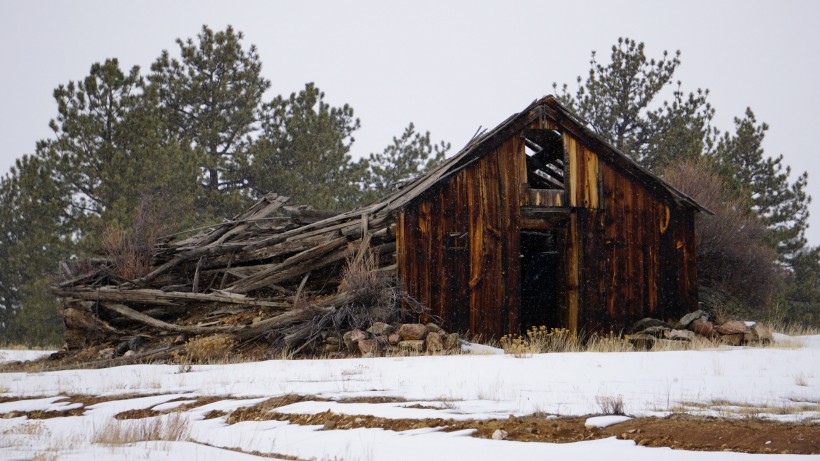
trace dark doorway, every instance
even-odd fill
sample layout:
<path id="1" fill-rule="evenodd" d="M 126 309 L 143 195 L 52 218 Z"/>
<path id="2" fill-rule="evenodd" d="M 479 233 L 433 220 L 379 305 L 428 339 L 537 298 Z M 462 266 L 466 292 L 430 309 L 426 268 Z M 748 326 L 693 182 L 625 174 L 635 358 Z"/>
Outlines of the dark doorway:
<path id="1" fill-rule="evenodd" d="M 564 327 L 562 311 L 563 289 L 563 267 L 561 255 L 561 232 L 557 230 L 543 230 L 539 231 L 521 231 L 521 253 L 520 257 L 521 269 L 521 329 L 522 333 L 531 326 Z"/>

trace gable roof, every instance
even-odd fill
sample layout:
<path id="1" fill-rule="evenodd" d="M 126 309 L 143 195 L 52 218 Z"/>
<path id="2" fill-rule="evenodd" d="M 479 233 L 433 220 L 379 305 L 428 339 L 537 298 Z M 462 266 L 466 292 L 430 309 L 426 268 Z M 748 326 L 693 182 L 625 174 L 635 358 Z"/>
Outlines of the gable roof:
<path id="1" fill-rule="evenodd" d="M 532 103 L 523 110 L 511 116 L 494 128 L 475 137 L 455 155 L 433 169 L 421 175 L 383 199 L 378 204 L 391 211 L 402 208 L 414 200 L 427 190 L 465 168 L 476 160 L 495 149 L 499 145 L 534 121 L 544 117 L 548 118 L 573 135 L 596 152 L 608 163 L 615 166 L 633 180 L 636 180 L 653 192 L 666 196 L 676 203 L 693 208 L 700 212 L 712 213 L 687 195 L 667 183 L 660 178 L 637 163 L 600 136 L 587 127 L 581 119 L 562 104 L 554 96 L 550 95 Z"/>

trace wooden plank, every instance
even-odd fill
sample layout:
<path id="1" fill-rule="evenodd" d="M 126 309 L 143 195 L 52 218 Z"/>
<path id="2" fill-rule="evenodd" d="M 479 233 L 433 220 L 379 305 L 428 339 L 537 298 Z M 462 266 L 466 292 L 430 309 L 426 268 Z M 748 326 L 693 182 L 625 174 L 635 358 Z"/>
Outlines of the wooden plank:
<path id="1" fill-rule="evenodd" d="M 468 213 L 469 217 L 470 265 L 469 282 L 468 282 L 470 313 L 470 332 L 477 335 L 483 327 L 482 299 L 480 285 L 483 280 L 484 229 L 483 202 L 484 198 L 482 164 L 479 162 L 467 170 Z"/>
<path id="2" fill-rule="evenodd" d="M 523 163 L 524 149 L 523 145 L 518 138 L 512 138 L 504 158 L 499 160 L 499 168 L 502 173 L 502 216 L 504 243 L 503 241 L 504 261 L 503 273 L 505 280 L 502 288 L 506 313 L 502 327 L 502 333 L 506 333 L 520 330 L 520 286 L 521 282 L 520 243 L 520 207 L 518 203 L 518 197 L 522 180 L 518 164 Z M 504 168 L 505 163 L 510 164 L 510 168 Z"/>
<path id="3" fill-rule="evenodd" d="M 567 161 L 565 164 L 564 176 L 565 180 L 564 182 L 568 198 L 567 202 L 570 207 L 575 207 L 579 206 L 578 200 L 579 188 L 579 170 L 580 166 L 577 151 L 577 143 L 574 137 L 565 132 L 563 135 L 565 150 Z"/>
<path id="4" fill-rule="evenodd" d="M 579 269 L 581 249 L 580 244 L 578 224 L 578 217 L 576 213 L 571 213 L 569 217 L 570 219 L 568 228 L 567 245 L 565 253 L 566 258 L 566 287 L 567 327 L 573 335 L 579 334 L 579 304 L 580 300 L 579 291 L 581 283 Z"/>
<path id="5" fill-rule="evenodd" d="M 599 166 L 597 154 L 587 148 L 583 148 L 584 162 L 584 170 L 585 174 L 584 183 L 584 206 L 587 208 L 599 208 L 598 173 Z"/>
<path id="6" fill-rule="evenodd" d="M 525 203 L 526 206 L 557 207 L 562 207 L 563 190 L 545 189 L 527 189 L 527 199 Z"/>

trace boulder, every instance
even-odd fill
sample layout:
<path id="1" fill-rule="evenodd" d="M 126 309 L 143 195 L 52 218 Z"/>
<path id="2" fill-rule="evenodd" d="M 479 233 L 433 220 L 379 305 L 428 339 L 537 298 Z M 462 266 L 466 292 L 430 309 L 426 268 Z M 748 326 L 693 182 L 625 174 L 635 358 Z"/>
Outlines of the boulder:
<path id="1" fill-rule="evenodd" d="M 739 346 L 744 343 L 744 339 L 746 335 L 742 333 L 736 333 L 734 334 L 726 334 L 720 336 L 720 341 L 729 345 L 735 346 Z"/>
<path id="2" fill-rule="evenodd" d="M 444 337 L 444 344 L 445 350 L 449 351 L 453 351 L 457 349 L 459 345 L 459 335 L 456 333 L 452 333 Z"/>
<path id="3" fill-rule="evenodd" d="M 340 343 L 339 338 L 336 336 L 327 336 L 329 337 L 325 338 L 325 343 L 331 345 L 337 345 L 337 347 Z"/>
<path id="4" fill-rule="evenodd" d="M 324 348 L 324 352 L 327 353 L 335 353 L 339 351 L 339 344 L 325 344 Z"/>
<path id="5" fill-rule="evenodd" d="M 633 325 L 629 331 L 633 333 L 638 333 L 653 327 L 664 327 L 664 329 L 672 330 L 672 328 L 670 325 L 663 321 L 647 317 L 638 321 Z"/>
<path id="6" fill-rule="evenodd" d="M 756 323 L 751 329 L 756 341 L 766 344 L 772 342 L 773 338 L 772 332 L 768 327 L 761 323 Z"/>
<path id="7" fill-rule="evenodd" d="M 389 334 L 387 338 L 389 344 L 394 346 L 398 344 L 401 339 L 399 335 L 399 334 L 394 332 L 394 333 Z"/>
<path id="8" fill-rule="evenodd" d="M 645 334 L 634 334 L 624 336 L 624 338 L 632 344 L 635 349 L 644 350 L 648 350 L 652 348 L 657 339 L 657 338 L 651 335 Z"/>
<path id="9" fill-rule="evenodd" d="M 427 323 L 426 327 L 428 332 L 434 332 L 444 336 L 446 333 L 443 329 L 436 324 L 434 323 Z"/>
<path id="10" fill-rule="evenodd" d="M 723 324 L 716 327 L 717 332 L 723 335 L 748 334 L 752 333 L 747 325 L 742 321 L 728 321 Z"/>
<path id="11" fill-rule="evenodd" d="M 712 323 L 704 318 L 698 318 L 693 321 L 688 325 L 688 329 L 696 334 L 709 338 L 714 338 L 717 334 Z"/>
<path id="12" fill-rule="evenodd" d="M 661 338 L 665 336 L 667 332 L 672 330 L 672 328 L 667 326 L 652 326 L 642 330 L 638 331 L 634 334 L 639 334 L 650 335 L 659 338 Z"/>
<path id="13" fill-rule="evenodd" d="M 382 322 L 374 322 L 367 330 L 367 332 L 373 335 L 381 335 L 385 336 L 390 334 L 394 328 L 392 326 L 386 323 Z"/>
<path id="14" fill-rule="evenodd" d="M 429 354 L 441 353 L 444 349 L 442 338 L 440 334 L 435 332 L 429 332 L 426 337 L 426 352 Z"/>
<path id="15" fill-rule="evenodd" d="M 369 335 L 363 331 L 359 329 L 355 329 L 351 331 L 351 336 L 350 338 L 353 342 L 357 342 L 361 340 L 366 339 L 370 336 Z"/>
<path id="16" fill-rule="evenodd" d="M 398 331 L 399 335 L 403 341 L 412 340 L 423 340 L 427 333 L 427 327 L 422 324 L 401 324 Z"/>
<path id="17" fill-rule="evenodd" d="M 503 440 L 507 439 L 508 435 L 508 432 L 502 429 L 496 429 L 493 433 L 491 437 L 494 440 Z"/>
<path id="18" fill-rule="evenodd" d="M 403 353 L 421 353 L 424 347 L 424 340 L 405 340 L 398 343 L 399 350 Z"/>
<path id="19" fill-rule="evenodd" d="M 679 328 L 686 328 L 695 320 L 703 318 L 707 318 L 706 312 L 702 310 L 697 310 L 688 314 L 687 314 L 680 319 L 679 324 Z"/>
<path id="20" fill-rule="evenodd" d="M 665 332 L 664 335 L 665 338 L 672 340 L 693 341 L 696 335 L 693 331 L 673 329 Z"/>
<path id="21" fill-rule="evenodd" d="M 110 347 L 99 350 L 97 357 L 99 359 L 111 359 L 113 356 L 114 352 L 114 348 Z"/>
<path id="22" fill-rule="evenodd" d="M 362 339 L 358 341 L 358 347 L 363 356 L 371 356 L 377 354 L 379 351 L 379 342 L 375 339 Z"/>
<path id="23" fill-rule="evenodd" d="M 343 334 L 343 341 L 346 350 L 352 352 L 356 350 L 357 346 L 356 341 L 353 341 L 352 336 L 353 331 L 348 331 Z"/>

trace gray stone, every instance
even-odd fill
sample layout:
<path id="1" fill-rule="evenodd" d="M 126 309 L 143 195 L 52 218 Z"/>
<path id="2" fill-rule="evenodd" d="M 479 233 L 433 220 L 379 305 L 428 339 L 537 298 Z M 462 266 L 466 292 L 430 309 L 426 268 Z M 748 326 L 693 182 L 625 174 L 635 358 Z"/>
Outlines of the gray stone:
<path id="1" fill-rule="evenodd" d="M 428 332 L 433 332 L 437 333 L 441 335 L 445 335 L 446 333 L 443 329 L 436 324 L 434 323 L 427 323 L 426 327 Z"/>
<path id="2" fill-rule="evenodd" d="M 435 332 L 429 332 L 426 337 L 426 352 L 430 354 L 441 353 L 444 349 L 443 342 L 440 334 Z"/>
<path id="3" fill-rule="evenodd" d="M 650 335 L 655 337 L 660 338 L 665 336 L 667 332 L 673 330 L 667 326 L 653 326 L 637 332 L 634 334 L 639 334 Z"/>
<path id="4" fill-rule="evenodd" d="M 765 344 L 769 343 L 773 340 L 773 336 L 771 331 L 768 327 L 761 323 L 756 323 L 754 327 L 752 327 L 752 331 L 755 336 L 755 340 Z"/>
<path id="5" fill-rule="evenodd" d="M 445 337 L 444 342 L 444 346 L 446 351 L 452 351 L 457 349 L 459 345 L 459 335 L 456 333 L 451 333 Z"/>
<path id="6" fill-rule="evenodd" d="M 679 328 L 686 328 L 695 320 L 702 318 L 706 318 L 707 315 L 705 311 L 701 310 L 697 310 L 687 314 L 680 319 L 679 324 Z"/>
<path id="7" fill-rule="evenodd" d="M 491 436 L 493 440 L 506 440 L 508 436 L 508 433 L 502 429 L 496 429 Z"/>
<path id="8" fill-rule="evenodd" d="M 133 356 L 136 354 L 134 350 L 127 350 L 123 355 L 123 357 L 128 357 Z"/>
<path id="9" fill-rule="evenodd" d="M 375 339 L 362 339 L 358 341 L 358 345 L 360 352 L 364 355 L 374 355 L 379 352 L 379 342 Z"/>
<path id="10" fill-rule="evenodd" d="M 371 327 L 367 329 L 367 332 L 376 335 L 384 335 L 384 336 L 388 335 L 392 332 L 393 328 L 392 326 L 386 323 L 382 322 L 376 322 L 371 325 Z"/>
<path id="11" fill-rule="evenodd" d="M 355 341 L 353 341 L 352 336 L 352 331 L 348 331 L 343 334 L 343 340 L 345 347 L 346 351 L 354 351 L 357 347 L 357 345 Z"/>
<path id="12" fill-rule="evenodd" d="M 686 330 L 680 330 L 674 329 L 665 332 L 664 336 L 668 339 L 674 340 L 693 341 L 696 336 L 694 332 Z"/>
<path id="13" fill-rule="evenodd" d="M 635 333 L 641 332 L 650 328 L 655 327 L 662 327 L 665 329 L 673 329 L 670 325 L 663 321 L 647 317 L 638 321 L 631 327 L 630 332 Z"/>
<path id="14" fill-rule="evenodd" d="M 427 326 L 420 324 L 402 324 L 399 328 L 398 333 L 402 340 L 423 340 L 427 333 Z"/>
<path id="15" fill-rule="evenodd" d="M 406 340 L 398 342 L 398 347 L 401 352 L 406 353 L 421 353 L 423 349 L 424 345 L 424 340 Z"/>
<path id="16" fill-rule="evenodd" d="M 363 339 L 365 339 L 369 338 L 369 335 L 361 330 L 357 329 L 355 329 L 351 331 L 351 339 L 353 342 L 357 342 Z"/>

